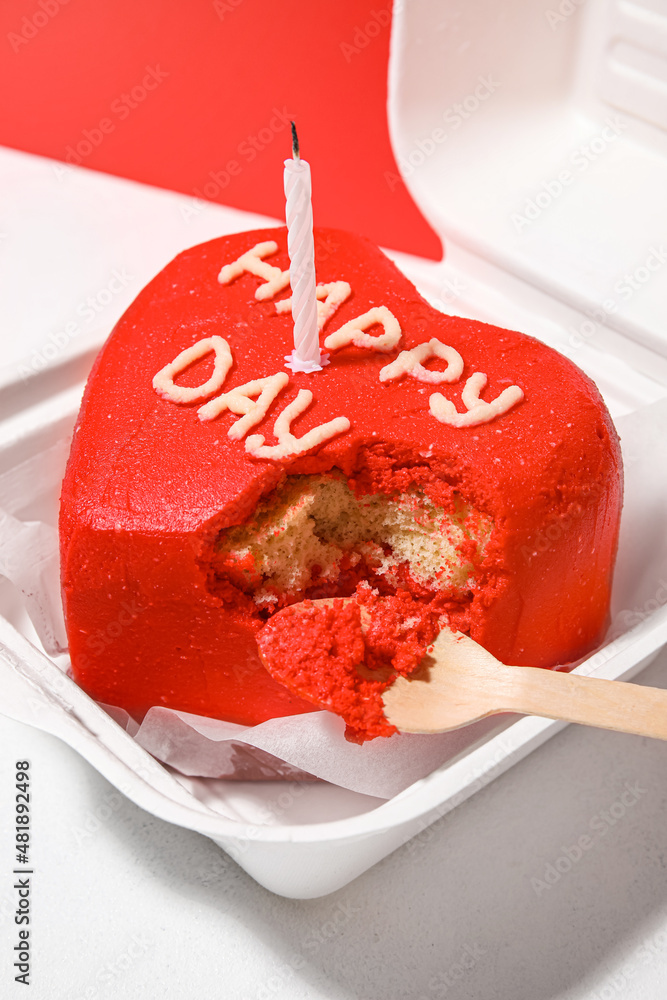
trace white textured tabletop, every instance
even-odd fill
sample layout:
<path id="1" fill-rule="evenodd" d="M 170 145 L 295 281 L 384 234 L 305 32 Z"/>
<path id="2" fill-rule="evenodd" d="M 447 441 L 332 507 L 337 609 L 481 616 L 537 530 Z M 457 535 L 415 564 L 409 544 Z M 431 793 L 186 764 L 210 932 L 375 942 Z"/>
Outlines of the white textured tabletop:
<path id="1" fill-rule="evenodd" d="M 570 726 L 454 811 L 343 889 L 319 900 L 285 900 L 261 888 L 206 838 L 160 821 L 131 804 L 80 757 L 57 739 L 0 715 L 0 996 L 25 996 L 14 965 L 21 927 L 15 920 L 24 875 L 15 875 L 15 762 L 31 762 L 30 996 L 40 999 L 201 997 L 348 1000 L 499 998 L 503 1000 L 650 1000 L 667 996 L 666 746 L 654 741 Z M 188 199 L 110 181 L 109 218 L 72 213 L 90 183 L 74 173 L 63 176 L 48 161 L 0 152 L 0 189 L 13 200 L 2 204 L 0 254 L 7 283 L 1 293 L 6 310 L 0 337 L 3 369 L 17 369 L 55 340 L 48 336 L 75 321 L 88 334 L 81 303 L 93 296 L 100 327 L 108 328 L 142 285 L 177 250 L 228 229 L 247 228 L 259 220 L 240 213 L 194 205 L 194 216 L 180 211 Z M 48 239 L 36 244 L 48 212 L 61 216 L 67 242 L 82 248 L 79 274 L 48 272 Z M 138 228 L 123 244 L 114 241 L 113 214 L 137 209 Z M 641 675 L 641 682 L 667 687 L 667 652 Z M 110 284 L 114 267 L 133 277 L 111 297 L 99 294 Z M 90 248 L 95 239 L 108 239 L 107 253 L 93 259 Z M 20 313 L 21 296 L 31 307 Z"/>

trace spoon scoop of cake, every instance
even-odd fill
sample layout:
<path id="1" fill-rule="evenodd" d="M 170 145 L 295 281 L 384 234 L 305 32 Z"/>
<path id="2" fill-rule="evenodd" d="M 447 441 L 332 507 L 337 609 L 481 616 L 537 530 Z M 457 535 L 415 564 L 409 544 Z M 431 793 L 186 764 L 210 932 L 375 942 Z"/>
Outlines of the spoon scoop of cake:
<path id="1" fill-rule="evenodd" d="M 459 728 L 491 715 L 506 712 L 533 715 L 667 740 L 667 690 L 531 667 L 505 665 L 467 636 L 444 626 L 415 669 L 402 675 L 387 668 L 370 669 L 364 663 L 364 629 L 369 628 L 369 613 L 352 598 L 332 601 L 308 601 L 287 608 L 273 616 L 257 638 L 262 661 L 274 678 L 319 707 L 339 713 L 349 725 L 347 736 L 356 742 L 394 732 L 432 734 Z"/>

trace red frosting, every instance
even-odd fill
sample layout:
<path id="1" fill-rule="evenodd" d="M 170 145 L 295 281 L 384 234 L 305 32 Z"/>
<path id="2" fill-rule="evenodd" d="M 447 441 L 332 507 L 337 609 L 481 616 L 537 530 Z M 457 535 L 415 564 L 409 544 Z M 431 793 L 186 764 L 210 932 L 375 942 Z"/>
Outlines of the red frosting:
<path id="1" fill-rule="evenodd" d="M 254 299 L 261 279 L 246 273 L 227 286 L 216 280 L 221 267 L 263 240 L 277 240 L 280 250 L 266 262 L 288 268 L 285 229 L 237 234 L 184 251 L 144 289 L 117 325 L 97 361 L 86 389 L 62 492 L 61 530 L 63 591 L 74 678 L 94 697 L 139 715 L 155 704 L 248 724 L 312 708 L 267 674 L 258 656 L 256 635 L 266 622 L 251 600 L 215 569 L 215 540 L 221 530 L 247 521 L 261 497 L 279 486 L 285 475 L 342 470 L 357 491 L 395 493 L 418 487 L 434 502 L 451 509 L 454 491 L 496 523 L 473 594 L 450 606 L 457 625 L 506 663 L 551 666 L 576 660 L 600 641 L 606 625 L 621 503 L 620 457 L 616 434 L 595 385 L 572 363 L 529 336 L 435 312 L 379 250 L 363 239 L 333 230 L 316 232 L 317 281 L 347 280 L 353 293 L 324 328 L 322 337 L 375 306 L 387 306 L 402 326 L 402 350 L 434 337 L 458 350 L 466 366 L 457 384 L 432 387 L 409 377 L 381 384 L 378 371 L 396 357 L 348 346 L 333 354 L 330 365 L 316 375 L 294 374 L 260 426 L 254 428 L 272 445 L 275 416 L 304 388 L 313 390 L 313 403 L 291 428 L 297 436 L 340 415 L 350 419 L 351 429 L 305 455 L 279 462 L 252 458 L 226 432 L 239 417 L 226 412 L 211 422 L 199 421 L 196 404 L 179 406 L 155 394 L 152 377 L 187 347 L 212 334 L 226 338 L 234 360 L 222 391 L 281 371 L 292 346 L 292 316 L 276 314 L 275 302 Z M 479 370 L 489 377 L 482 397 L 491 400 L 512 383 L 522 387 L 525 400 L 488 424 L 460 429 L 440 423 L 429 412 L 429 394 L 438 389 L 462 411 L 461 392 L 467 378 Z M 194 387 L 206 381 L 212 369 L 211 354 L 191 366 L 177 382 Z M 443 371 L 444 361 L 428 364 Z"/>

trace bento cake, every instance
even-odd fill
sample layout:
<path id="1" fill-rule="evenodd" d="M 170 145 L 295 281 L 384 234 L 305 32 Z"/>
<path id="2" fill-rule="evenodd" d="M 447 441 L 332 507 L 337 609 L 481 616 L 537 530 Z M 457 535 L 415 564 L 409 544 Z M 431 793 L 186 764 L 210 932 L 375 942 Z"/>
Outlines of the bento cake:
<path id="1" fill-rule="evenodd" d="M 363 238 L 335 230 L 315 230 L 320 336 L 329 363 L 313 375 L 288 370 L 285 361 L 293 348 L 286 229 L 271 229 L 223 237 L 182 252 L 144 289 L 120 320 L 95 363 L 84 395 L 62 491 L 61 521 L 62 583 L 73 676 L 92 697 L 141 717 L 151 706 L 163 706 L 249 725 L 313 708 L 270 677 L 259 659 L 256 636 L 278 608 L 309 598 L 352 595 L 361 587 L 437 610 L 506 663 L 551 667 L 577 660 L 601 641 L 606 627 L 622 497 L 620 455 L 616 433 L 596 387 L 574 364 L 530 336 L 433 310 L 384 254 Z"/>

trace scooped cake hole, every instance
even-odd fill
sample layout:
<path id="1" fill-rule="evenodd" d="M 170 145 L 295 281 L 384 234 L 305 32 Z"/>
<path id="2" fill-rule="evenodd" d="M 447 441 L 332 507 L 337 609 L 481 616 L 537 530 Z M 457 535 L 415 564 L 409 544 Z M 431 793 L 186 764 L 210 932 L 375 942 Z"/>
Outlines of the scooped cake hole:
<path id="1" fill-rule="evenodd" d="M 480 563 L 494 523 L 455 494 L 451 511 L 434 504 L 420 489 L 391 496 L 379 493 L 356 496 L 341 472 L 325 474 L 289 476 L 278 491 L 261 500 L 249 522 L 222 532 L 217 542 L 213 570 L 252 598 L 259 609 L 271 611 L 300 599 L 349 594 L 362 579 L 388 593 L 400 587 L 419 592 L 446 594 L 460 600 L 475 587 L 475 569 Z"/>

